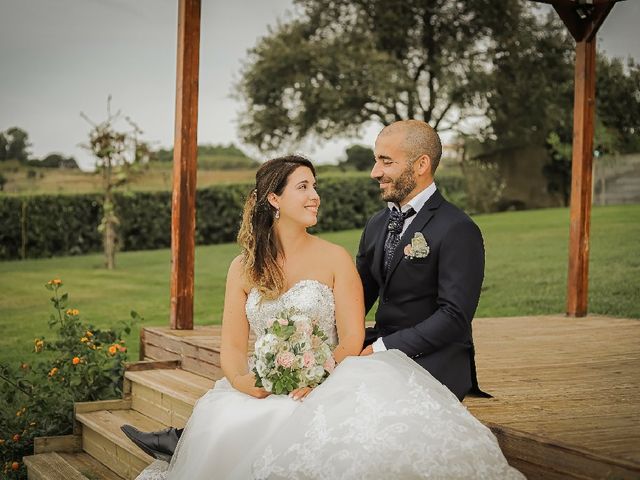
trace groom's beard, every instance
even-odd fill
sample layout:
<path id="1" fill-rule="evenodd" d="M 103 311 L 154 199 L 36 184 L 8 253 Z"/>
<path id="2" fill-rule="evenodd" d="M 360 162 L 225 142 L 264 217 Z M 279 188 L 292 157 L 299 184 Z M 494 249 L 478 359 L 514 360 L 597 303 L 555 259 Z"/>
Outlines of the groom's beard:
<path id="1" fill-rule="evenodd" d="M 412 166 L 408 165 L 406 169 L 401 173 L 399 177 L 394 180 L 389 177 L 384 177 L 378 181 L 381 183 L 386 182 L 391 182 L 390 188 L 381 191 L 381 197 L 384 201 L 398 204 L 408 196 L 416 187 L 417 183 L 412 170 Z"/>

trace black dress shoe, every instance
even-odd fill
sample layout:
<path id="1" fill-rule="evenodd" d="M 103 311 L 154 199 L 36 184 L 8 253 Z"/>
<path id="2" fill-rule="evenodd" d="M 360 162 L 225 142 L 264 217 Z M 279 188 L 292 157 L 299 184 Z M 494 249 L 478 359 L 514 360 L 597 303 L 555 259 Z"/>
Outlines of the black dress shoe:
<path id="1" fill-rule="evenodd" d="M 121 429 L 131 441 L 149 455 L 157 459 L 169 462 L 174 452 L 178 442 L 181 431 L 171 427 L 161 431 L 153 432 L 143 432 L 130 425 L 121 425 Z"/>

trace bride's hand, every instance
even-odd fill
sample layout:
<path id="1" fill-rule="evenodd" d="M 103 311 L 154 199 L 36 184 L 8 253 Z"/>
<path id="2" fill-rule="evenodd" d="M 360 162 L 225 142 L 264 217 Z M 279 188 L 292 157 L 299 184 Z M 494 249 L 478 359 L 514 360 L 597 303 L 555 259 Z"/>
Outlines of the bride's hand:
<path id="1" fill-rule="evenodd" d="M 295 400 L 301 400 L 307 396 L 312 390 L 312 388 L 310 387 L 301 387 L 289 393 L 289 396 Z"/>
<path id="2" fill-rule="evenodd" d="M 237 375 L 231 382 L 232 387 L 239 391 L 252 396 L 259 399 L 265 398 L 272 394 L 263 388 L 255 386 L 255 375 L 252 373 L 248 373 L 244 375 Z"/>

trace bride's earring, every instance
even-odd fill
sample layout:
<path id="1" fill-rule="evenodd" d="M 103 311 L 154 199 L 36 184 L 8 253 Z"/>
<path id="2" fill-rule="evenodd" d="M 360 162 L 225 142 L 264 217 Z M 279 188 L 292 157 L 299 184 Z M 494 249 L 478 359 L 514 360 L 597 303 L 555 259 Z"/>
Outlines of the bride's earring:
<path id="1" fill-rule="evenodd" d="M 276 207 L 275 216 L 274 214 L 275 219 L 279 219 L 280 217 L 280 212 L 279 208 Z"/>

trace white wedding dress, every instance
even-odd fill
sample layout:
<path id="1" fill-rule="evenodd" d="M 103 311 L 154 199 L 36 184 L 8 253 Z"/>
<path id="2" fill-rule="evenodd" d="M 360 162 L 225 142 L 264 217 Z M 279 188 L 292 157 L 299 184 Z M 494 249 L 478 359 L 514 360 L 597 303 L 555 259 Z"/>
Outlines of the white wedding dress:
<path id="1" fill-rule="evenodd" d="M 322 385 L 316 388 L 301 402 L 285 396 L 272 395 L 264 399 L 257 399 L 234 390 L 226 379 L 219 380 L 197 403 L 184 431 L 170 465 L 158 460 L 140 474 L 139 480 L 256 479 L 524 479 L 523 475 L 508 465 L 491 431 L 474 418 L 450 391 L 399 350 L 392 350 L 365 357 L 347 357 Z M 327 335 L 331 343 L 337 343 L 333 292 L 329 287 L 315 280 L 302 280 L 277 299 L 261 301 L 255 289 L 249 294 L 245 310 L 251 327 L 257 336 L 263 333 L 268 320 L 285 308 L 295 307 L 317 322 Z"/>

